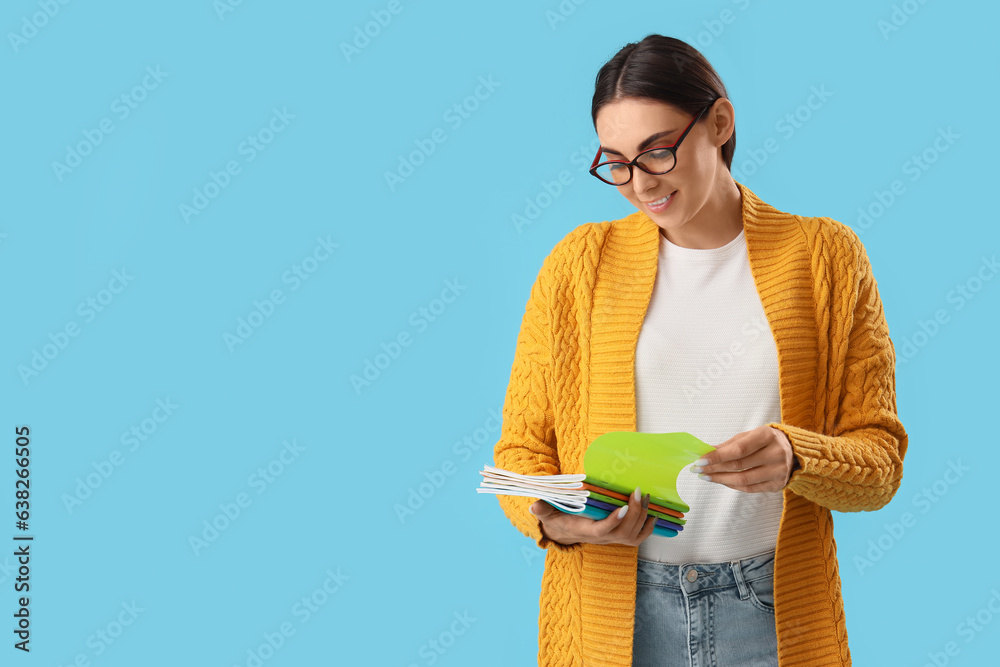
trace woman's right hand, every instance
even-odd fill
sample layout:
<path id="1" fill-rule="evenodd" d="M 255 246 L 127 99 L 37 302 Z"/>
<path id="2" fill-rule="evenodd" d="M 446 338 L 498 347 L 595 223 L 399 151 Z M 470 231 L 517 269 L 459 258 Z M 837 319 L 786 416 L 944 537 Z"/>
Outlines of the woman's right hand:
<path id="1" fill-rule="evenodd" d="M 607 517 L 597 520 L 587 517 L 563 512 L 541 500 L 535 502 L 529 507 L 529 511 L 540 520 L 543 535 L 550 540 L 566 546 L 583 542 L 598 544 L 621 544 L 637 546 L 652 534 L 655 526 L 655 517 L 647 514 L 649 494 L 639 498 L 640 488 L 629 496 L 628 504 L 617 510 L 612 511 Z M 621 516 L 621 510 L 625 510 L 625 515 Z"/>

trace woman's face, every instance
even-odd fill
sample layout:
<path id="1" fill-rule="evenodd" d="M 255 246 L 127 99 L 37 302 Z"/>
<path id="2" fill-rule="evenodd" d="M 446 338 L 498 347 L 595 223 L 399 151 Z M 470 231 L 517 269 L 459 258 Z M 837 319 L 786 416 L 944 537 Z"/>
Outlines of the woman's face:
<path id="1" fill-rule="evenodd" d="M 719 122 L 720 114 L 731 113 L 732 105 L 723 97 L 690 130 L 677 150 L 675 167 L 664 175 L 651 175 L 634 166 L 632 180 L 616 188 L 637 208 L 644 212 L 663 229 L 677 229 L 693 218 L 711 198 L 720 170 L 731 180 L 729 172 L 721 158 L 719 147 L 727 141 L 733 130 L 726 131 L 727 122 Z M 631 160 L 644 149 L 675 144 L 694 117 L 664 102 L 642 98 L 626 98 L 605 105 L 598 111 L 596 129 L 603 152 L 600 160 Z M 660 200 L 670 195 L 665 207 Z"/>

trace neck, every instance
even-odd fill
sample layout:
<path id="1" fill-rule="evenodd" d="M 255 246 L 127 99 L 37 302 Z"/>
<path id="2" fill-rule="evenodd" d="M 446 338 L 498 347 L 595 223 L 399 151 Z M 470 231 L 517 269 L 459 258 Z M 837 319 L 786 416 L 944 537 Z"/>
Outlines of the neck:
<path id="1" fill-rule="evenodd" d="M 677 246 L 697 249 L 708 249 L 721 247 L 733 240 L 743 230 L 742 201 L 740 190 L 727 170 L 722 178 L 717 179 L 717 184 L 710 193 L 703 207 L 678 230 L 671 230 L 669 234 L 662 226 L 659 233 Z"/>

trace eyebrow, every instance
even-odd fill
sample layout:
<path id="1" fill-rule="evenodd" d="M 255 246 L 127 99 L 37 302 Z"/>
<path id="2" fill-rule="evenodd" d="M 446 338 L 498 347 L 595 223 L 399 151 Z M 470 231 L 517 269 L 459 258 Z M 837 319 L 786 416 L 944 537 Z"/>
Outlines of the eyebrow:
<path id="1" fill-rule="evenodd" d="M 646 148 L 650 146 L 658 140 L 678 131 L 677 129 L 672 129 L 674 130 L 665 131 L 654 134 L 650 136 L 638 145 L 638 152 L 642 152 Z M 624 153 L 602 146 L 599 149 L 605 153 L 610 153 L 624 157 Z"/>

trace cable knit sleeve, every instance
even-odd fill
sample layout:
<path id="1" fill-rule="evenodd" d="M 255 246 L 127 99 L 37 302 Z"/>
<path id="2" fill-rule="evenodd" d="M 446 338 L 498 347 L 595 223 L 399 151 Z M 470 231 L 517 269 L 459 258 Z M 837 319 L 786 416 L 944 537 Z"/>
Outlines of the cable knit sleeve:
<path id="1" fill-rule="evenodd" d="M 901 482 L 908 436 L 897 415 L 895 387 L 895 352 L 868 256 L 858 237 L 849 227 L 842 239 L 852 247 L 847 255 L 854 258 L 844 263 L 854 271 L 841 295 L 846 301 L 840 310 L 847 319 L 838 330 L 843 332 L 838 345 L 840 352 L 834 357 L 841 368 L 826 371 L 836 377 L 839 369 L 839 402 L 831 433 L 827 435 L 785 424 L 774 423 L 768 424 L 788 435 L 800 467 L 794 470 L 786 488 L 830 509 L 844 512 L 877 510 L 887 504 L 897 491 Z"/>
<path id="2" fill-rule="evenodd" d="M 553 268 L 558 256 L 555 249 L 545 260 L 531 291 L 517 340 L 513 363 L 502 414 L 501 436 L 494 449 L 495 466 L 527 475 L 560 474 L 555 435 L 555 421 L 551 391 L 551 342 L 550 299 Z M 542 534 L 539 520 L 527 511 L 536 498 L 497 495 L 500 506 L 513 525 L 542 548 L 569 551 L 581 548 L 581 544 L 565 545 L 549 540 Z"/>

